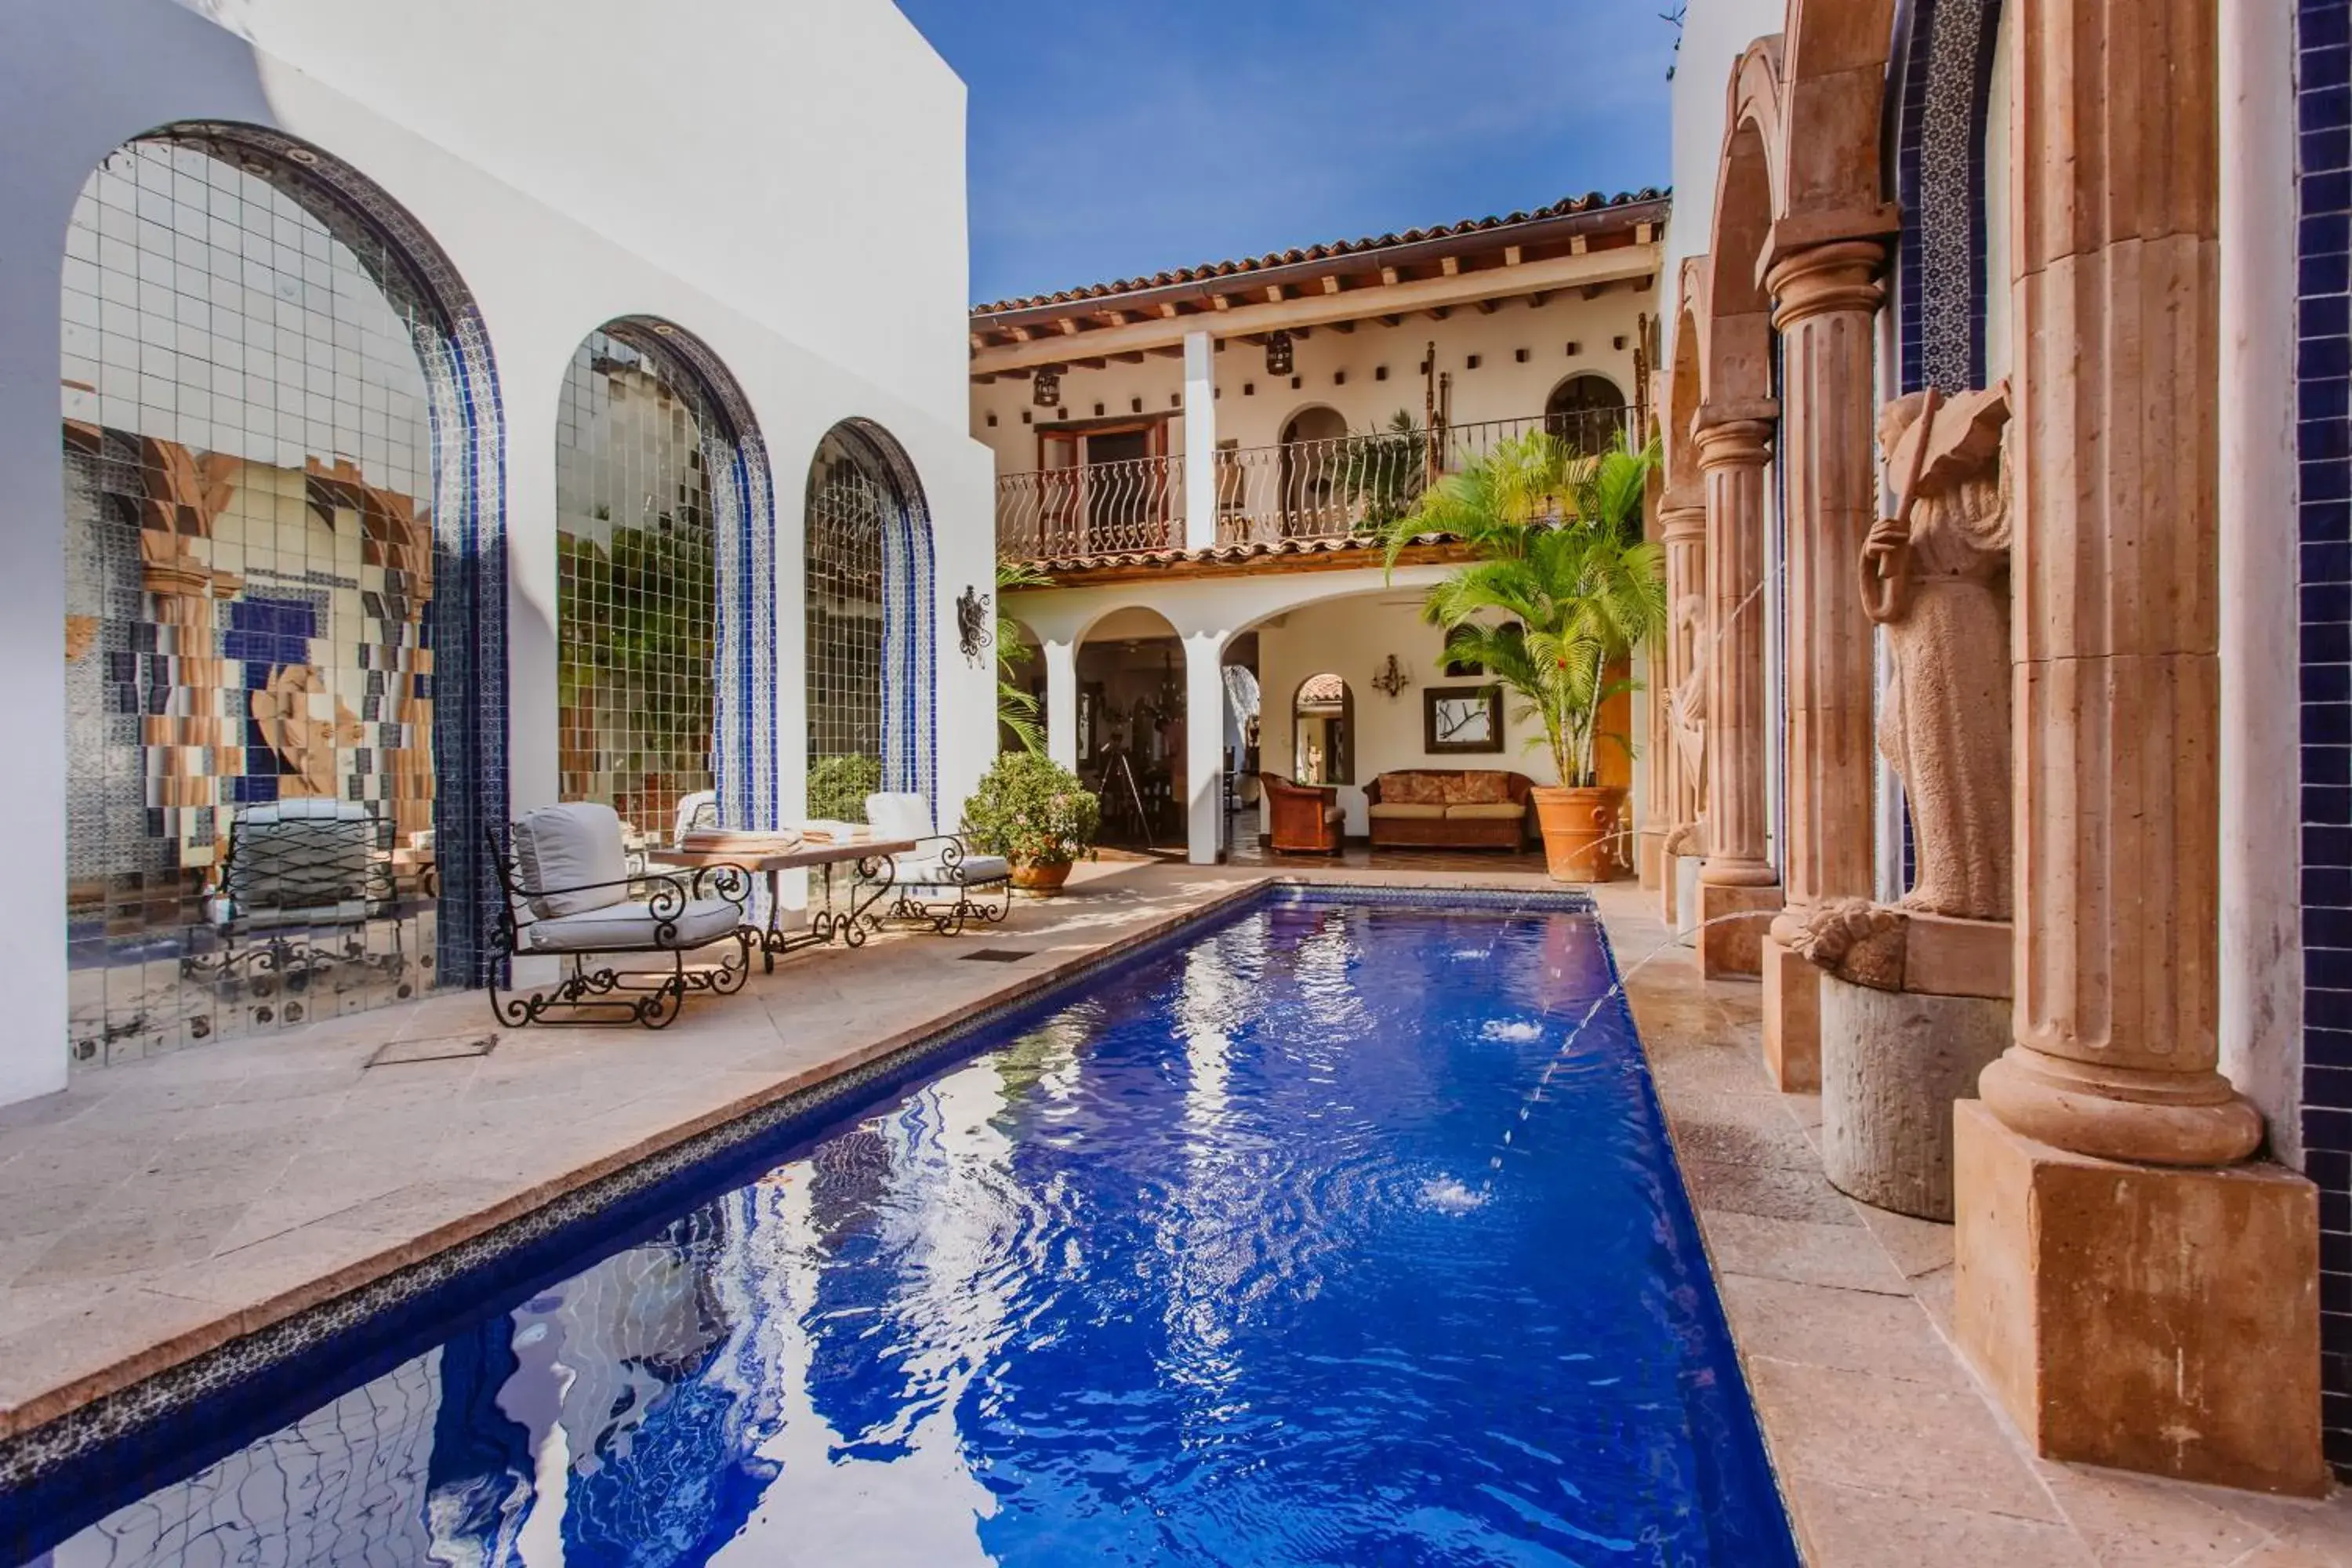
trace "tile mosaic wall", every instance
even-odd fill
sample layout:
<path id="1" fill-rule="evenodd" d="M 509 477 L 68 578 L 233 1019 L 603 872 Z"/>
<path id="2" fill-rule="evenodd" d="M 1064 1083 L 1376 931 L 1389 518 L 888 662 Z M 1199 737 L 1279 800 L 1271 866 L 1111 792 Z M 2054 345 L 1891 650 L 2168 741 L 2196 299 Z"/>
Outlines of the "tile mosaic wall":
<path id="1" fill-rule="evenodd" d="M 2299 222 L 2297 416 L 2301 619 L 2303 924 L 2305 939 L 2305 1171 L 2320 1186 L 2323 1422 L 2329 1459 L 2341 1470 L 2352 1469 L 2352 324 L 2347 324 L 2347 230 L 2352 230 L 2352 5 L 2346 0 L 2299 0 L 2296 12 Z"/>
<path id="2" fill-rule="evenodd" d="M 69 767 L 69 1048 L 79 1064 L 121 1059 L 250 1029 L 291 1025 L 408 994 L 434 972 L 435 670 L 426 626 L 435 592 L 434 498 L 448 493 L 447 458 L 433 442 L 433 406 L 446 350 L 441 317 L 377 230 L 306 202 L 268 162 L 159 141 L 131 144 L 107 159 L 84 187 L 68 230 L 61 304 Z"/>

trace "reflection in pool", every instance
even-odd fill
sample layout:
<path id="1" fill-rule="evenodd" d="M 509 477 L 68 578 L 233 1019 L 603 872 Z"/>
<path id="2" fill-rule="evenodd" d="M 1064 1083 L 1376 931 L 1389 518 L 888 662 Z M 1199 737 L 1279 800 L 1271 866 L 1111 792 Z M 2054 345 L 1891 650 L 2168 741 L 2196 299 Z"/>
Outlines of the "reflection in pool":
<path id="1" fill-rule="evenodd" d="M 608 1564 L 1778 1564 L 1795 1560 L 1626 1017 L 1608 1007 L 1522 1123 L 1529 1085 L 1611 975 L 1593 920 L 1307 902 L 1265 905 L 1090 983 L 1082 1001 L 997 1029 L 978 1054 L 815 1136 L 774 1167 L 228 1457 L 120 1510 L 56 1549 L 58 1568 L 160 1563 Z M 1487 1167 L 1508 1129 L 1516 1136 L 1490 1186 Z"/>

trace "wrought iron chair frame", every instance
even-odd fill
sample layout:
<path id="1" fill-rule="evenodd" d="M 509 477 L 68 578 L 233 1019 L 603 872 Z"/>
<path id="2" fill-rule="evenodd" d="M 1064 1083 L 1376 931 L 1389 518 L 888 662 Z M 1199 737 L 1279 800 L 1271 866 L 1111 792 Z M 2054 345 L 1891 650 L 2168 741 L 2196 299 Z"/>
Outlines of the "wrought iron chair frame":
<path id="1" fill-rule="evenodd" d="M 366 822 L 371 836 L 366 868 L 350 902 L 362 906 L 357 917 L 274 927 L 255 923 L 268 910 L 241 912 L 235 879 L 239 854 L 254 834 L 233 819 L 227 843 L 200 897 L 227 900 L 232 913 L 223 921 L 205 921 L 203 929 L 217 933 L 221 945 L 213 952 L 184 952 L 179 967 L 183 979 L 241 987 L 255 998 L 268 999 L 282 986 L 289 995 L 308 991 L 312 974 L 341 963 L 381 970 L 403 999 L 412 994 L 399 919 L 399 894 L 392 863 L 393 820 L 369 812 L 364 817 L 319 818 L 322 822 Z M 365 930 L 378 921 L 388 924 L 393 950 L 383 954 L 368 951 Z M 311 933 L 323 928 L 342 932 L 341 946 L 321 945 Z"/>
<path id="2" fill-rule="evenodd" d="M 752 873 L 741 867 L 726 863 L 681 871 L 646 872 L 614 880 L 561 888 L 525 888 L 513 853 L 511 830 L 503 843 L 496 829 L 484 829 L 501 892 L 489 939 L 507 963 L 494 967 L 489 991 L 495 1015 L 507 1026 L 520 1027 L 544 1021 L 559 1008 L 572 1014 L 555 1022 L 662 1028 L 676 1020 L 689 992 L 735 994 L 748 981 L 752 934 L 748 921 Z M 536 921 L 518 919 L 518 910 L 539 899 L 614 889 L 642 898 L 656 926 L 651 942 L 619 942 L 575 952 L 533 950 L 522 945 L 522 931 Z M 677 923 L 692 901 L 715 898 L 736 905 L 739 920 L 726 934 L 688 946 L 678 945 Z M 499 984 L 501 973 L 510 982 L 513 960 L 541 957 L 570 961 L 568 970 L 551 990 L 521 991 Z M 606 963 L 592 972 L 586 960 L 621 953 L 666 953 L 673 960 L 669 971 L 622 972 Z M 688 966 L 687 955 L 730 942 L 733 953 Z"/>
<path id="3" fill-rule="evenodd" d="M 939 880 L 919 886 L 954 886 L 959 895 L 952 903 L 916 896 L 898 888 L 880 916 L 866 914 L 866 921 L 877 931 L 884 919 L 929 924 L 938 934 L 960 935 L 968 921 L 977 921 L 984 924 L 1001 923 L 1008 915 L 1012 900 L 1011 874 L 966 883 L 959 868 L 971 851 L 963 834 L 940 834 L 917 838 L 915 850 L 901 859 L 919 861 L 928 858 L 927 846 L 940 845 L 937 861 L 941 875 Z M 972 898 L 974 891 L 986 893 L 992 889 L 997 896 L 992 903 Z"/>

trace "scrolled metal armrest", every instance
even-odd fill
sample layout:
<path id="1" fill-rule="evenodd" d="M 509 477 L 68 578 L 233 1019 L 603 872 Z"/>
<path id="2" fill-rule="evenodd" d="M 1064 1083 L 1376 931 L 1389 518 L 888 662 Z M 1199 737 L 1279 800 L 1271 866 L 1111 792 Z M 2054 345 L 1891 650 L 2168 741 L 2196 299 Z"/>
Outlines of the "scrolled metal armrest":
<path id="1" fill-rule="evenodd" d="M 740 911 L 747 908 L 751 895 L 754 873 L 748 868 L 735 863 L 721 862 L 699 867 L 694 870 L 691 886 L 696 898 L 716 898 L 736 905 Z"/>

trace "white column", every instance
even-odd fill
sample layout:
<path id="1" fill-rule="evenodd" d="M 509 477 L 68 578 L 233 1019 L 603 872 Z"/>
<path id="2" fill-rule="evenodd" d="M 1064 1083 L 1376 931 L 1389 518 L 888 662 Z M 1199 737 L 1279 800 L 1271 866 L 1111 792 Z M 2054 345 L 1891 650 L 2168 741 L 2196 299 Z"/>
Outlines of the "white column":
<path id="1" fill-rule="evenodd" d="M 1195 865 L 1216 864 L 1221 846 L 1220 816 L 1223 798 L 1224 690 L 1221 668 L 1223 637 L 1217 633 L 1199 633 L 1184 637 L 1186 667 L 1186 786 L 1188 794 L 1188 859 Z"/>
<path id="2" fill-rule="evenodd" d="M 2221 1071 L 2266 1114 L 2275 1157 L 2300 1167 L 2301 952 L 2297 769 L 2299 709 L 2295 416 L 2294 105 L 2293 24 L 2287 7 L 2252 0 L 2221 0 L 2220 36 L 2220 384 L 2215 405 L 2220 437 L 2220 1045 Z"/>
<path id="3" fill-rule="evenodd" d="M 1047 752 L 1052 761 L 1075 772 L 1079 761 L 1078 700 L 1075 642 L 1046 640 L 1042 645 L 1047 679 L 1046 702 Z"/>
<path id="4" fill-rule="evenodd" d="M 1186 548 L 1207 549 L 1217 543 L 1216 450 L 1217 447 L 1213 339 L 1207 331 L 1187 332 L 1184 341 L 1184 490 L 1186 508 Z"/>

